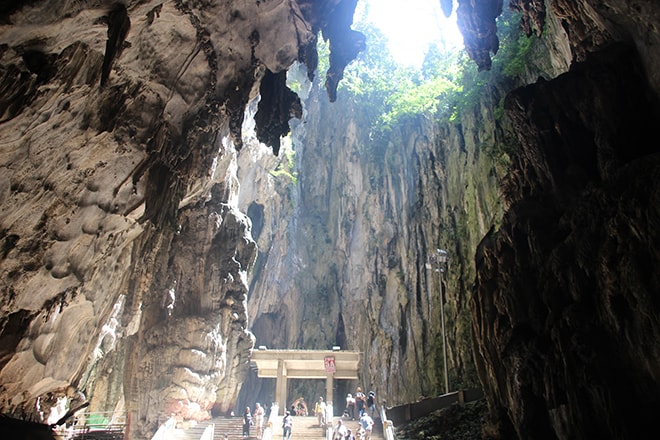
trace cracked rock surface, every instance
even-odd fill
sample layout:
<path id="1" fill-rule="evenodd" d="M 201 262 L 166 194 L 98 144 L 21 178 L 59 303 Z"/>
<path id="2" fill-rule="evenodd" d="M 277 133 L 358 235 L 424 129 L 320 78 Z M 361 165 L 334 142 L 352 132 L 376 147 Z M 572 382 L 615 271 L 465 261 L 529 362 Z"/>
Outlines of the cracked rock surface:
<path id="1" fill-rule="evenodd" d="M 303 54 L 312 74 L 316 66 L 313 47 L 321 31 L 338 41 L 350 26 L 350 20 L 332 22 L 328 17 L 351 17 L 355 1 L 129 1 L 124 3 L 55 0 L 0 7 L 0 236 L 1 250 L 0 411 L 36 421 L 72 388 L 91 399 L 90 410 L 127 412 L 131 421 L 131 438 L 145 438 L 166 415 L 174 414 L 181 420 L 201 420 L 233 408 L 254 339 L 247 329 L 247 274 L 257 253 L 246 216 L 236 208 L 236 152 L 241 146 L 243 113 L 265 75 L 280 75 Z M 260 109 L 264 122 L 262 133 L 286 134 L 288 118 L 300 113 L 284 88 Z M 291 108 L 282 108 L 282 96 Z"/>

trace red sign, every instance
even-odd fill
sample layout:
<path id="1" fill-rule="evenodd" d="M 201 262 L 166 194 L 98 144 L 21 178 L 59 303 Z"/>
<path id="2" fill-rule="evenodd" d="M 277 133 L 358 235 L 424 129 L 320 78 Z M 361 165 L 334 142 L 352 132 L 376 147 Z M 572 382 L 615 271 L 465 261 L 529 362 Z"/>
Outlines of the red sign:
<path id="1" fill-rule="evenodd" d="M 335 373 L 336 371 L 336 367 L 335 358 L 331 356 L 325 356 L 324 361 L 325 369 L 326 373 Z"/>

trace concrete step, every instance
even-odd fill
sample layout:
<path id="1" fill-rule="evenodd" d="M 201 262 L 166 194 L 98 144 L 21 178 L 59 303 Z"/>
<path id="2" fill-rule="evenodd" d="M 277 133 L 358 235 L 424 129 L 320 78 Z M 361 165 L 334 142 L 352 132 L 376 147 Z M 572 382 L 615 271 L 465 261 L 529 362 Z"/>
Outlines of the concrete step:
<path id="1" fill-rule="evenodd" d="M 251 436 L 247 439 L 242 436 L 242 431 L 243 421 L 242 417 L 217 417 L 183 429 L 176 429 L 172 440 L 200 440 L 200 439 L 209 425 L 214 425 L 214 433 L 213 440 L 224 440 L 226 435 L 227 440 L 256 440 L 256 428 L 253 427 L 250 432 Z"/>
<path id="2" fill-rule="evenodd" d="M 321 439 L 325 437 L 325 430 L 319 426 L 316 417 L 310 417 L 294 416 L 293 418 L 292 439 Z M 280 416 L 272 428 L 272 438 L 275 440 L 282 438 L 283 433 L 282 426 L 282 418 Z"/>
<path id="3" fill-rule="evenodd" d="M 293 417 L 292 440 L 302 440 L 306 439 L 313 440 L 324 439 L 326 435 L 326 429 L 319 426 L 316 417 L 299 417 Z M 342 423 L 357 437 L 360 428 L 357 420 L 353 421 L 342 418 Z M 282 438 L 282 428 L 281 423 L 282 417 L 279 417 L 272 430 L 272 440 L 278 440 Z M 381 422 L 378 420 L 374 426 L 372 436 L 372 440 L 383 440 L 382 427 L 377 425 Z M 337 421 L 341 417 L 335 417 L 333 423 L 333 428 L 337 425 Z"/>
<path id="4" fill-rule="evenodd" d="M 226 434 L 228 440 L 261 440 L 256 437 L 256 427 L 250 427 L 250 437 L 246 439 L 242 435 L 242 428 L 243 422 L 242 417 L 217 417 L 185 429 L 176 429 L 172 440 L 200 440 L 205 430 L 209 425 L 214 424 L 214 435 L 213 440 L 224 440 Z M 316 417 L 309 417 L 293 416 L 292 440 L 323 440 L 326 435 L 326 429 L 319 426 Z M 272 440 L 282 440 L 282 415 L 275 420 L 270 432 Z M 353 421 L 343 418 L 342 422 L 357 438 L 360 427 L 357 420 Z M 382 427 L 377 419 L 372 435 L 372 440 L 383 440 Z M 340 417 L 335 417 L 332 426 L 336 426 Z"/>

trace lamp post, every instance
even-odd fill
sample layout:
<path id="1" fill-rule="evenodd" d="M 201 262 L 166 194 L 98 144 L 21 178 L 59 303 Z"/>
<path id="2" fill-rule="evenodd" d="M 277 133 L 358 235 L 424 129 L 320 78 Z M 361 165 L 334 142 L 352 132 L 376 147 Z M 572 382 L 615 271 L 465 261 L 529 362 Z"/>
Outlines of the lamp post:
<path id="1" fill-rule="evenodd" d="M 440 301 L 441 313 L 441 326 L 443 349 L 444 378 L 445 394 L 449 393 L 448 371 L 447 358 L 447 348 L 445 328 L 444 309 L 443 275 L 445 272 L 445 266 L 448 266 L 449 259 L 447 251 L 441 249 L 437 249 L 434 253 L 429 256 L 429 261 L 438 265 L 438 269 L 436 269 L 440 274 L 440 289 L 441 297 Z M 427 265 L 427 267 L 431 265 Z"/>

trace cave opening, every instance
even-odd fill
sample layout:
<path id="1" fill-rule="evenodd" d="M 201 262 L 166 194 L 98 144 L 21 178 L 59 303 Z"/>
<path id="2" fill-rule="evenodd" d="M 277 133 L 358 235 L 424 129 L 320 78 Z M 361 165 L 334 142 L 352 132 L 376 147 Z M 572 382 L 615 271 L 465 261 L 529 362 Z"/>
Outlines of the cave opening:
<path id="1" fill-rule="evenodd" d="M 463 37 L 457 27 L 455 5 L 450 2 L 449 6 L 442 5 L 438 0 L 416 0 L 407 2 L 403 5 L 393 0 L 378 1 L 370 0 L 364 0 L 358 2 L 353 19 L 353 27 L 361 32 L 370 27 L 376 27 L 387 41 L 387 47 L 394 60 L 402 66 L 409 66 L 420 67 L 431 45 L 441 47 L 441 53 L 463 46 Z M 443 8 L 450 8 L 446 12 Z"/>

